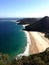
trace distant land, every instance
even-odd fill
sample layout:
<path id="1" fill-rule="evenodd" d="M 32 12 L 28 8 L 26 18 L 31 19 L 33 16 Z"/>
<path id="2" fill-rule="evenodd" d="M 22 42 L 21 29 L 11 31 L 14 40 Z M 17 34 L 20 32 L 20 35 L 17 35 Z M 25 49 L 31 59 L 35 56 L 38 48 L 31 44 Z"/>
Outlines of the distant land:
<path id="1" fill-rule="evenodd" d="M 18 20 L 17 22 L 20 22 L 18 24 L 24 25 L 25 24 L 30 24 L 26 26 L 25 25 L 25 30 L 29 31 L 33 31 L 44 32 L 48 32 L 49 34 L 49 17 L 47 16 L 46 16 L 42 18 L 26 18 Z"/>

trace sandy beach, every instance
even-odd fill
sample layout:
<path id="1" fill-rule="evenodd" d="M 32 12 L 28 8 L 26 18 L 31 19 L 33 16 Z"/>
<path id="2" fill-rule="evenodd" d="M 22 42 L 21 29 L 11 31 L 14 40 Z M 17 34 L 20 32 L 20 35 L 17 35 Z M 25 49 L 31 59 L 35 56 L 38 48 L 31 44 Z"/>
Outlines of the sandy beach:
<path id="1" fill-rule="evenodd" d="M 29 53 L 30 55 L 33 54 L 39 53 L 45 51 L 47 47 L 48 49 L 49 45 L 49 42 L 45 40 L 45 39 L 40 36 L 38 32 L 29 32 L 29 34 L 31 42 L 29 49 Z"/>
<path id="2" fill-rule="evenodd" d="M 26 50 L 28 50 L 28 52 L 26 51 L 24 55 L 28 55 L 39 53 L 45 51 L 49 46 L 49 41 L 46 41 L 48 40 L 44 37 L 40 35 L 42 34 L 38 34 L 40 33 L 38 32 L 27 31 L 25 32 L 27 39 L 28 43 L 27 41 L 28 46 L 27 44 L 28 48 L 26 46 Z M 24 25 L 23 25 L 24 27 L 26 26 Z M 28 53 L 29 54 L 27 54 L 27 53 Z"/>

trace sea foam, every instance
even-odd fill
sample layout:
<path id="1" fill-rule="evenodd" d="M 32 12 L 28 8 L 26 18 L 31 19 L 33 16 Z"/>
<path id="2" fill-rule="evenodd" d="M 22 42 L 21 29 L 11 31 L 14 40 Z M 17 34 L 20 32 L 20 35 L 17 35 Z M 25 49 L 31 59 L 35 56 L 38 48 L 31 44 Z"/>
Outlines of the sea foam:
<path id="1" fill-rule="evenodd" d="M 29 56 L 29 47 L 31 43 L 29 33 L 26 31 L 24 31 L 26 35 L 27 39 L 27 47 L 26 45 L 24 53 L 20 53 L 22 54 L 17 55 L 16 59 L 19 57 L 25 56 Z M 22 26 L 25 28 L 25 25 Z"/>

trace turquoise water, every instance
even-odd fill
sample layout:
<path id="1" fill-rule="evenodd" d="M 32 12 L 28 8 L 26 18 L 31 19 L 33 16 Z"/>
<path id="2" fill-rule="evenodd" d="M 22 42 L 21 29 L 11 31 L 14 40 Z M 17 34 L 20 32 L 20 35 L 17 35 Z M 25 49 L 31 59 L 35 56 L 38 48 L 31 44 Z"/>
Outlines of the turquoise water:
<path id="1" fill-rule="evenodd" d="M 24 32 L 22 29 L 23 29 L 23 26 L 19 25 L 16 24 L 16 22 L 4 21 L 0 21 L 0 52 L 4 53 L 9 54 L 10 58 L 13 58 L 20 53 L 24 52 L 25 47 L 27 42 L 25 33 Z"/>

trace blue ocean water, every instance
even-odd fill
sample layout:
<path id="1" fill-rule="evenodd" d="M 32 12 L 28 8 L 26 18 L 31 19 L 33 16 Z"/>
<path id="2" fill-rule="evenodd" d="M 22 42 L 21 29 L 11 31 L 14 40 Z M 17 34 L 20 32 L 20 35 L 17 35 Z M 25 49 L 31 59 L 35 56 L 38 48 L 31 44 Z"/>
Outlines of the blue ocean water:
<path id="1" fill-rule="evenodd" d="M 26 36 L 23 30 L 22 31 L 23 27 L 22 25 L 17 25 L 16 22 L 6 21 L 0 21 L 0 52 L 4 53 L 9 54 L 10 58 L 12 58 L 19 54 L 20 53 L 24 52 L 25 47 L 27 42 Z"/>

